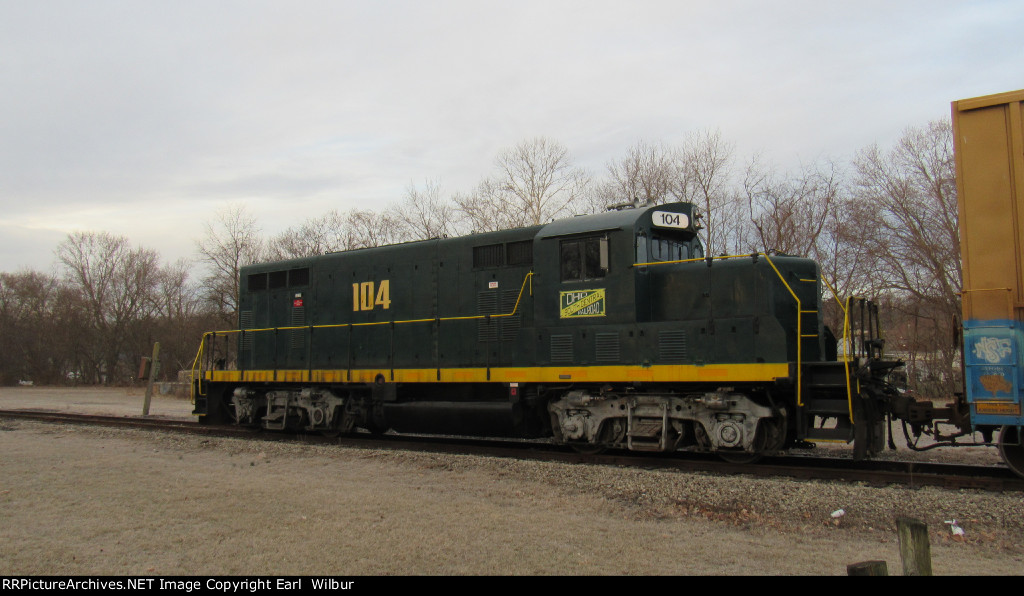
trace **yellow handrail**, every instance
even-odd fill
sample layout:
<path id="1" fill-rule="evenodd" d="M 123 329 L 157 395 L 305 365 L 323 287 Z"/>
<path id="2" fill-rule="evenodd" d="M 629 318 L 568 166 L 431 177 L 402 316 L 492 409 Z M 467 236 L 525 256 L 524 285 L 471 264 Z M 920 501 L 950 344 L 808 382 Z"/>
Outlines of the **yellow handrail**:
<path id="1" fill-rule="evenodd" d="M 771 266 L 784 286 L 789 292 L 796 302 L 797 308 L 797 360 L 796 364 L 797 384 L 797 407 L 803 407 L 802 396 L 802 342 L 803 338 L 802 329 L 802 317 L 803 311 L 800 299 L 785 279 L 773 262 L 767 253 L 764 253 L 765 258 Z"/>
<path id="2" fill-rule="evenodd" d="M 852 340 L 849 336 L 850 329 L 849 308 L 849 302 L 853 297 L 848 297 L 845 304 L 839 297 L 837 292 L 823 275 L 822 280 L 828 288 L 842 311 L 844 316 L 843 333 L 843 353 L 844 371 L 848 402 L 848 413 L 851 424 L 854 420 L 852 401 L 852 392 L 850 380 L 849 361 L 849 356 Z"/>

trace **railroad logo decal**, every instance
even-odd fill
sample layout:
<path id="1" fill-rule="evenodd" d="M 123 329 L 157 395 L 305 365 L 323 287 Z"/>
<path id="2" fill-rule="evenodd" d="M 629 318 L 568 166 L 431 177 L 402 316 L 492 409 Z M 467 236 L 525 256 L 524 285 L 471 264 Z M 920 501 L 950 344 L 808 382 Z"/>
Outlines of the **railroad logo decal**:
<path id="1" fill-rule="evenodd" d="M 577 318 L 606 316 L 606 289 L 596 289 L 560 292 L 560 318 Z"/>

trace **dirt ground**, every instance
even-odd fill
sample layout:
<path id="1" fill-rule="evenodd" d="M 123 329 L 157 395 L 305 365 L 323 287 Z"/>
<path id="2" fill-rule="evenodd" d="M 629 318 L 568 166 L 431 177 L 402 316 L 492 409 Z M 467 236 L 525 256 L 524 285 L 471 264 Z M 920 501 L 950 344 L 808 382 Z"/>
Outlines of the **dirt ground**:
<path id="1" fill-rule="evenodd" d="M 744 479 L 442 454 L 424 454 L 172 435 L 157 432 L 57 425 L 0 418 L 0 575 L 110 574 L 117 575 L 844 575 L 848 563 L 884 559 L 892 575 L 901 574 L 897 537 L 890 527 L 860 527 L 790 512 L 786 507 L 721 511 L 673 496 L 707 484 L 715 494 L 730 490 L 792 494 L 864 491 L 866 499 L 894 500 L 888 489 L 819 485 L 787 480 Z M 934 529 L 931 549 L 935 574 L 1024 574 L 1024 539 L 1015 525 L 1006 537 L 986 528 L 987 539 L 951 540 Z M 1 409 L 34 408 L 134 416 L 142 414 L 141 390 L 0 388 Z M 1024 494 L 984 495 L 897 490 L 899 499 L 924 497 L 986 503 L 988 499 L 1005 499 L 1012 511 L 1024 511 Z M 157 395 L 150 409 L 155 416 L 190 419 L 188 400 Z"/>

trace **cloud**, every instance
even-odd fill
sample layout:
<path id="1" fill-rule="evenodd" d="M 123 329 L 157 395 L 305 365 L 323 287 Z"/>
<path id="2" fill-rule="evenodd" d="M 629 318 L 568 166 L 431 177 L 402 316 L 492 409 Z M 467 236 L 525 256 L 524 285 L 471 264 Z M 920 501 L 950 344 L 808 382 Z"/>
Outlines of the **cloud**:
<path id="1" fill-rule="evenodd" d="M 947 116 L 951 100 L 1018 88 L 1022 48 L 1016 41 L 1024 18 L 1013 2 L 715 2 L 438 2 L 245 1 L 146 3 L 100 0 L 96 2 L 5 3 L 0 32 L 0 193 L 4 206 L 3 225 L 22 240 L 0 256 L 0 271 L 18 266 L 17 246 L 78 227 L 129 234 L 137 246 L 160 240 L 185 255 L 218 205 L 237 200 L 252 204 L 268 230 L 281 229 L 332 209 L 377 207 L 400 199 L 409 183 L 435 178 L 450 192 L 467 191 L 491 171 L 497 152 L 533 136 L 546 136 L 567 145 L 577 161 L 597 174 L 639 140 L 678 143 L 691 131 L 718 127 L 743 158 L 758 150 L 784 165 L 825 155 L 844 159 L 866 144 L 891 142 L 908 126 Z M 151 220 L 175 232 L 160 233 Z"/>

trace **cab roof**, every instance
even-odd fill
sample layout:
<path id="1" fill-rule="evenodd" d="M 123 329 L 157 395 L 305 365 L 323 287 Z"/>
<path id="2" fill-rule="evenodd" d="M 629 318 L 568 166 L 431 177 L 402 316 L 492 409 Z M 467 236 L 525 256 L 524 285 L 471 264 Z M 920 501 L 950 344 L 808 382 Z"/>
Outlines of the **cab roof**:
<path id="1" fill-rule="evenodd" d="M 540 239 L 596 232 L 618 230 L 633 230 L 641 218 L 648 213 L 655 210 L 685 213 L 689 213 L 692 209 L 692 203 L 677 202 L 633 208 L 629 208 L 592 215 L 584 215 L 557 220 L 543 227 L 537 235 Z"/>

